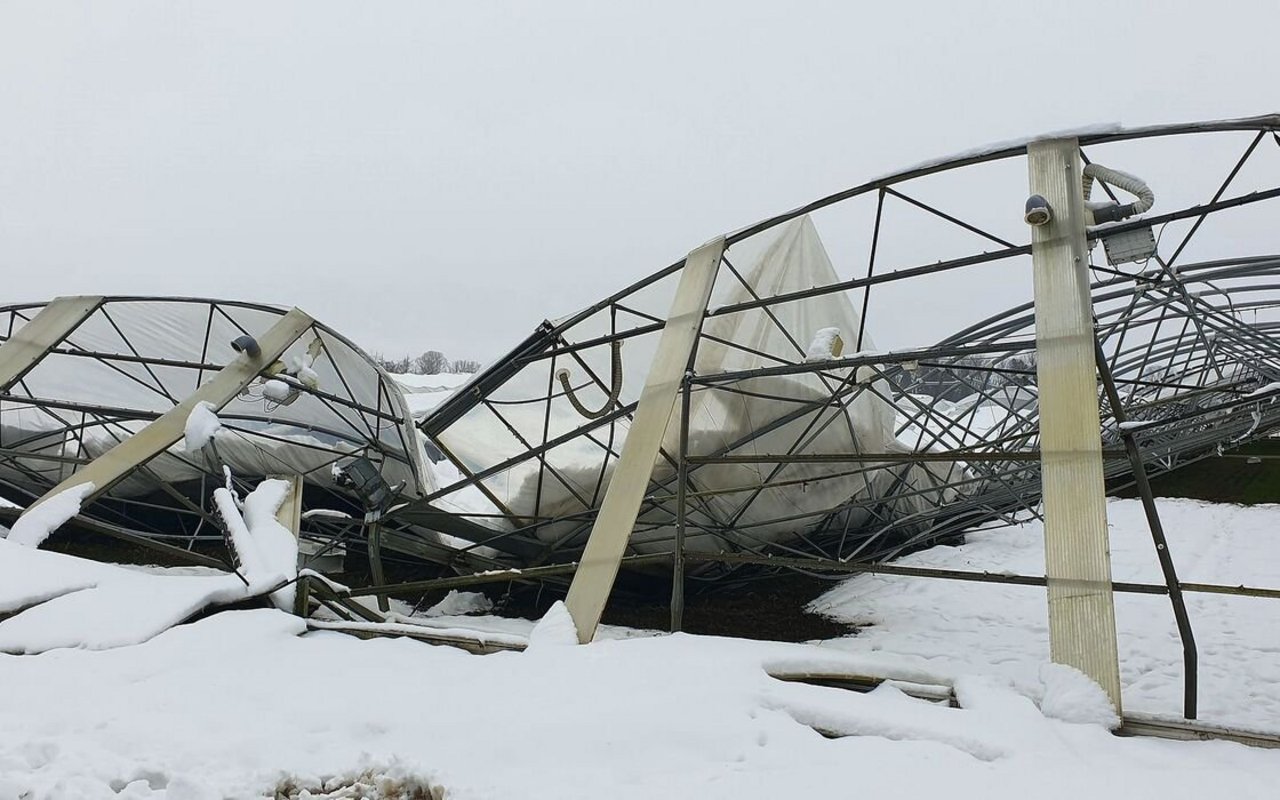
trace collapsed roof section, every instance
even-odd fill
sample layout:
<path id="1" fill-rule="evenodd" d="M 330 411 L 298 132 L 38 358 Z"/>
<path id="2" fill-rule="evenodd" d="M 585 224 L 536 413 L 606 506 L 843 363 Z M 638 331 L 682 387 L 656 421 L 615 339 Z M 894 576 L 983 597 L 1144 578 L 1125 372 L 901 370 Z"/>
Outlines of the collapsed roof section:
<path id="1" fill-rule="evenodd" d="M 684 551 L 700 580 L 737 576 L 746 567 L 830 570 L 955 535 L 971 525 L 1035 511 L 1039 496 L 1038 399 L 1027 228 L 1021 216 L 1027 177 L 1024 142 L 966 153 L 865 183 L 730 234 L 689 366 L 630 540 L 630 565 L 667 563 Z M 323 551 L 369 534 L 368 497 L 335 481 L 331 467 L 364 458 L 381 485 L 400 489 L 377 523 L 385 546 L 471 575 L 447 580 L 510 580 L 515 566 L 523 579 L 571 574 L 609 486 L 685 264 L 682 260 L 571 316 L 547 322 L 413 426 L 398 386 L 352 343 L 299 312 L 231 301 L 133 298 L 74 298 L 0 309 L 0 492 L 26 506 L 103 460 L 102 455 L 203 393 L 236 363 L 244 381 L 217 404 L 224 432 L 192 453 L 172 434 L 153 456 L 109 480 L 81 516 L 104 530 L 189 542 L 217 534 L 208 492 L 224 481 L 223 463 L 243 485 L 270 474 L 301 474 L 306 482 L 302 533 Z M 1280 424 L 1280 260 L 1272 200 L 1280 197 L 1280 116 L 1134 130 L 1108 129 L 1080 133 L 1081 158 L 1131 169 L 1148 179 L 1160 198 L 1154 214 L 1090 229 L 1100 362 L 1113 377 L 1123 409 L 1102 401 L 1106 475 L 1114 486 L 1129 480 L 1134 467 L 1118 446 L 1122 432 L 1138 435 L 1144 471 L 1159 472 L 1268 434 Z M 236 339 L 262 340 L 290 327 L 277 352 L 259 362 L 236 361 Z"/>
<path id="2" fill-rule="evenodd" d="M 240 302 L 179 298 L 83 297 L 0 308 L 0 335 L 6 351 L 0 409 L 0 483 L 12 499 L 29 504 L 208 385 L 246 347 L 252 347 L 284 319 L 299 319 L 283 352 L 216 411 L 222 429 L 208 445 L 192 451 L 182 439 L 119 478 L 92 509 L 95 518 L 131 529 L 182 538 L 205 529 L 209 491 L 224 481 L 223 465 L 243 488 L 268 475 L 301 475 L 312 492 L 312 504 L 348 509 L 359 499 L 335 482 L 333 467 L 362 457 L 376 464 L 387 482 L 401 485 L 404 498 L 422 497 L 436 488 L 400 390 L 368 356 L 338 333 L 298 312 Z"/>
<path id="3" fill-rule="evenodd" d="M 1026 192 L 1025 141 L 966 153 L 862 184 L 731 234 L 689 374 L 667 432 L 629 546 L 633 563 L 680 547 L 705 563 L 703 578 L 746 564 L 843 562 L 882 557 L 954 534 L 976 523 L 1034 511 L 1039 498 L 1036 362 L 1027 228 L 1019 214 Z M 1141 171 L 1162 196 L 1158 213 L 1089 230 L 1101 359 L 1121 393 L 1123 411 L 1102 403 L 1106 474 L 1113 486 L 1125 483 L 1134 469 L 1119 446 L 1121 430 L 1139 433 L 1146 472 L 1162 471 L 1267 434 L 1279 425 L 1280 353 L 1275 336 L 1280 298 L 1273 198 L 1280 197 L 1280 116 L 1129 130 L 1110 128 L 1080 133 L 1081 157 Z M 679 262 L 575 315 L 545 325 L 421 422 L 421 430 L 461 469 L 458 477 L 396 515 L 426 525 L 439 516 L 474 522 L 466 538 L 523 564 L 567 563 L 578 557 L 612 476 L 683 262 Z M 886 330 L 893 347 L 874 345 Z"/>

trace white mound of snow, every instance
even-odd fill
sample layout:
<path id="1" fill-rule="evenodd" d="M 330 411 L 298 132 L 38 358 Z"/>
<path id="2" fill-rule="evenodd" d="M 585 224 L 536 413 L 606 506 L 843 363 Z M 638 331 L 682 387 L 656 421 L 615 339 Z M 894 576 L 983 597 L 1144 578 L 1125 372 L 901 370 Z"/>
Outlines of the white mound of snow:
<path id="1" fill-rule="evenodd" d="M 283 402 L 288 399 L 294 389 L 287 382 L 277 379 L 269 379 L 263 385 L 263 395 L 270 400 L 277 402 Z"/>
<path id="2" fill-rule="evenodd" d="M 458 616 L 484 613 L 493 609 L 493 602 L 481 592 L 461 592 L 457 590 L 451 590 L 442 600 L 426 610 L 425 616 L 429 617 L 448 616 Z"/>
<path id="3" fill-rule="evenodd" d="M 806 360 L 823 360 L 835 357 L 834 348 L 836 339 L 840 337 L 841 332 L 839 327 L 828 327 L 820 329 L 816 332 L 806 351 Z"/>
<path id="4" fill-rule="evenodd" d="M 96 489 L 92 482 L 85 482 L 68 488 L 44 501 L 28 509 L 14 524 L 7 537 L 8 541 L 34 548 L 39 546 L 58 528 L 80 512 L 82 501 Z"/>
<path id="5" fill-rule="evenodd" d="M 578 645 L 578 639 L 576 626 L 563 601 L 557 600 L 539 622 L 530 630 L 528 644 L 529 648 L 536 648 Z"/>
<path id="6" fill-rule="evenodd" d="M 142 570 L 138 568 L 104 564 L 72 556 L 0 541 L 0 615 L 9 615 L 0 620 L 0 653 L 39 653 L 59 648 L 108 649 L 143 642 L 213 604 L 238 602 L 252 593 L 237 576 L 205 568 L 192 575 L 190 569 Z"/>
<path id="7" fill-rule="evenodd" d="M 253 588 L 260 589 L 268 585 L 292 580 L 297 577 L 298 544 L 294 535 L 277 520 L 276 514 L 291 488 L 287 480 L 269 479 L 261 482 L 243 501 L 243 516 L 237 507 L 231 492 L 223 487 L 214 491 L 214 500 L 228 531 L 232 546 L 240 563 L 240 572 Z M 271 592 L 271 599 L 277 607 L 287 611 L 292 609 L 296 591 L 295 584 Z"/>
<path id="8" fill-rule="evenodd" d="M 1119 727 L 1121 721 L 1102 687 L 1078 669 L 1064 664 L 1047 663 L 1041 666 L 1039 675 L 1045 689 L 1039 708 L 1045 716 L 1067 722 L 1097 724 L 1112 730 Z"/>
<path id="9" fill-rule="evenodd" d="M 222 424 L 216 413 L 215 405 L 208 401 L 202 401 L 193 407 L 186 420 L 184 431 L 184 439 L 185 449 L 189 452 L 195 452 L 204 448 L 221 428 Z"/>

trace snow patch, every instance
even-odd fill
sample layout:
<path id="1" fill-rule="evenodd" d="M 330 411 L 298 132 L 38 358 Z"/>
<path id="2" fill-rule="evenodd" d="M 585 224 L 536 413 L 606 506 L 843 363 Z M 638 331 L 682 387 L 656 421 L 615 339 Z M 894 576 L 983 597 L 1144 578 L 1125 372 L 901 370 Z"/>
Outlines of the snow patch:
<path id="1" fill-rule="evenodd" d="M 557 600 L 529 633 L 529 648 L 537 648 L 578 645 L 578 638 L 576 626 L 563 601 Z"/>
<path id="2" fill-rule="evenodd" d="M 70 487 L 28 509 L 14 524 L 7 537 L 8 541 L 36 549 L 58 528 L 80 512 L 82 503 L 96 488 L 93 482 L 84 482 Z"/>
<path id="3" fill-rule="evenodd" d="M 816 361 L 834 358 L 838 355 L 834 352 L 836 341 L 840 338 L 841 332 L 839 327 L 828 327 L 817 330 L 806 351 L 806 361 Z"/>
<path id="4" fill-rule="evenodd" d="M 493 604 L 491 600 L 481 592 L 461 592 L 452 589 L 442 600 L 426 610 L 423 614 L 428 617 L 453 616 L 460 616 L 472 614 L 481 614 L 492 610 Z"/>
<path id="5" fill-rule="evenodd" d="M 237 507 L 232 493 L 224 487 L 214 491 L 214 500 L 228 532 L 232 547 L 239 562 L 241 574 L 253 589 L 260 591 L 271 585 L 294 581 L 297 576 L 298 544 L 292 533 L 279 522 L 275 516 L 290 490 L 290 484 L 287 480 L 269 479 L 261 482 L 243 501 L 243 516 Z M 292 610 L 296 589 L 293 583 L 270 593 L 273 603 L 282 610 Z"/>
<path id="6" fill-rule="evenodd" d="M 214 439 L 215 435 L 221 428 L 222 424 L 216 413 L 216 406 L 208 401 L 201 401 L 193 407 L 186 420 L 184 431 L 184 444 L 187 452 L 196 452 L 202 449 Z"/>
<path id="7" fill-rule="evenodd" d="M 1078 669 L 1065 664 L 1047 663 L 1041 667 L 1039 674 L 1044 690 L 1040 705 L 1042 713 L 1047 717 L 1073 723 L 1099 724 L 1111 731 L 1120 726 L 1120 719 L 1102 687 Z"/>
<path id="8" fill-rule="evenodd" d="M 403 639 L 362 640 L 330 631 L 307 632 L 304 621 L 274 610 L 224 612 L 165 632 L 146 644 L 104 652 L 66 651 L 37 658 L 0 658 L 0 685 L 22 691 L 0 691 L 0 797 L 150 797 L 154 800 L 257 797 L 288 779 L 313 794 L 342 791 L 328 782 L 359 784 L 386 774 L 447 786 L 450 798 L 534 797 L 561 800 L 700 798 L 836 800 L 847 796 L 1013 800 L 1108 796 L 1108 788 L 1140 787 L 1139 795 L 1165 798 L 1270 797 L 1280 777 L 1280 763 L 1271 752 L 1220 743 L 1117 738 L 1095 725 L 1071 725 L 1048 718 L 1006 686 L 960 686 L 976 707 L 946 708 L 885 688 L 869 694 L 776 681 L 763 665 L 821 658 L 831 669 L 852 672 L 863 659 L 826 648 L 686 635 L 607 641 L 588 647 L 548 647 L 532 658 L 506 652 L 483 657 Z M 834 741 L 823 738 L 797 718 L 853 735 Z"/>
<path id="9" fill-rule="evenodd" d="M 286 382 L 282 380 L 273 378 L 264 382 L 262 390 L 265 397 L 277 403 L 282 403 L 289 399 L 290 396 L 293 392 L 293 388 Z"/>
<path id="10" fill-rule="evenodd" d="M 1047 605 L 1043 587 L 954 582 L 901 576 L 867 575 L 848 579 L 810 605 L 812 611 L 861 627 L 859 635 L 826 642 L 825 649 L 868 656 L 892 653 L 902 664 L 958 677 L 976 674 L 1001 676 L 1030 699 L 1043 695 L 1040 665 L 1050 661 Z M 1198 645 L 1200 718 L 1208 723 L 1236 728 L 1280 731 L 1280 621 L 1270 600 L 1190 592 L 1185 597 Z M 1280 542 L 1275 535 L 1280 505 L 1241 506 L 1162 498 L 1156 502 L 1182 581 L 1280 588 Z M 1182 650 L 1167 596 L 1116 593 L 1115 601 L 1125 711 L 1171 718 L 1182 717 Z M 973 570 L 993 573 L 1043 575 L 1045 559 L 1043 522 L 1031 520 L 1018 525 L 965 532 L 966 543 L 957 547 L 934 547 L 896 560 L 902 566 Z M 1163 577 L 1140 501 L 1111 499 L 1106 506 L 1114 581 L 1163 584 Z"/>

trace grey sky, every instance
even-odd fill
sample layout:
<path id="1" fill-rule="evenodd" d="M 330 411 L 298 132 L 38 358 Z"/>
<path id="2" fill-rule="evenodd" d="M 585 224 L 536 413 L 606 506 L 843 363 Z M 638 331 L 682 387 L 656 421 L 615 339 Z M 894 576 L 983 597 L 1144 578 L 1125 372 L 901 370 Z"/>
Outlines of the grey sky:
<path id="1" fill-rule="evenodd" d="M 298 305 L 370 349 L 403 354 L 434 347 L 454 356 L 488 359 L 507 349 L 544 317 L 563 315 L 669 263 L 711 236 L 910 163 L 994 140 L 1103 121 L 1134 124 L 1256 114 L 1275 110 L 1274 38 L 1280 27 L 1280 4 L 1265 2 L 768 3 L 496 3 L 172 2 L 83 4 L 0 1 L 0 303 L 88 292 L 219 296 Z M 1071 75 L 1080 78 L 1079 93 L 1063 98 L 1055 88 Z"/>

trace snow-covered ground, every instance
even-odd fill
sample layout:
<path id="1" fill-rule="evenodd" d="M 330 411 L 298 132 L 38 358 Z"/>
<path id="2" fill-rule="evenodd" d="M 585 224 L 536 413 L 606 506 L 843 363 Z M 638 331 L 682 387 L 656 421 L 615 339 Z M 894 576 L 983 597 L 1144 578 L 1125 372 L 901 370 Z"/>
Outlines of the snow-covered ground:
<path id="1" fill-rule="evenodd" d="M 395 373 L 390 375 L 403 391 L 410 411 L 415 418 L 421 417 L 433 409 L 457 389 L 473 377 L 471 373 L 444 373 L 429 375 Z"/>
<path id="2" fill-rule="evenodd" d="M 1030 694 L 1036 690 L 1039 666 L 1048 658 L 1047 608 L 1043 588 L 869 575 L 846 581 L 813 604 L 812 609 L 842 621 L 869 625 L 858 636 L 831 642 L 830 646 L 854 652 L 893 652 L 909 663 L 951 674 L 980 673 L 1002 675 Z M 1280 601 L 1214 594 L 1186 593 L 1186 600 L 1199 654 L 1199 717 L 1206 721 L 1280 732 Z M 1241 506 L 1172 499 L 1159 501 L 1161 518 L 1181 581 L 1280 588 L 1280 506 Z M 1117 620 L 1125 711 L 1180 716 L 1182 700 L 1182 651 L 1168 598 L 1155 595 L 1116 594 Z M 1043 526 L 1037 521 L 1014 528 L 971 533 L 962 547 L 937 547 L 902 558 L 898 564 L 1038 575 L 1044 572 Z M 1164 583 L 1139 501 L 1114 499 L 1108 505 L 1114 581 Z"/>
<path id="3" fill-rule="evenodd" d="M 102 652 L 75 650 L 0 659 L 0 741 L 0 797 L 251 798 L 288 776 L 315 782 L 326 775 L 390 766 L 445 787 L 452 798 L 771 798 L 884 797 L 1035 798 L 1092 796 L 1267 797 L 1280 777 L 1280 754 L 1223 743 L 1178 743 L 1114 738 L 1101 727 L 1046 720 L 1029 701 L 992 681 L 972 677 L 958 684 L 964 709 L 948 709 L 885 688 L 869 695 L 777 682 L 763 671 L 768 663 L 821 664 L 810 647 L 688 636 L 603 641 L 587 647 L 540 646 L 522 654 L 479 656 L 405 640 L 358 640 L 335 632 L 301 636 L 302 622 L 280 611 L 227 612 L 168 632 L 142 645 Z M 804 723 L 851 735 L 829 741 Z"/>
<path id="4" fill-rule="evenodd" d="M 891 798 L 1271 797 L 1280 778 L 1280 752 L 1224 743 L 1115 738 L 1102 727 L 1048 717 L 1098 717 L 1096 699 L 1069 674 L 1046 667 L 1043 591 L 955 582 L 859 577 L 839 586 L 819 603 L 827 612 L 873 624 L 856 637 L 821 644 L 789 645 L 687 635 L 609 638 L 584 647 L 561 645 L 554 618 L 527 652 L 478 656 L 404 639 L 361 640 L 334 632 L 305 633 L 304 622 L 277 610 L 226 612 L 166 631 L 141 644 L 107 650 L 67 649 L 0 660 L 0 798 L 169 798 L 173 800 L 258 796 L 282 782 L 319 786 L 326 776 L 383 771 L 445 789 L 449 798 Z M 1280 730 L 1279 642 L 1274 601 L 1194 596 L 1190 602 L 1201 645 L 1204 717 Z M 1244 508 L 1171 501 L 1160 506 L 1186 580 L 1280 586 L 1279 507 Z M 1129 709 L 1175 712 L 1180 689 L 1177 648 L 1165 598 L 1123 598 L 1118 606 Z M 1035 572 L 1042 569 L 1036 524 L 977 534 L 962 548 L 941 548 L 909 557 L 912 563 Z M 954 684 L 963 709 L 935 705 L 886 686 L 868 695 L 776 681 L 768 670 L 844 671 Z M 1158 575 L 1137 504 L 1118 500 L 1110 505 L 1117 579 L 1154 581 Z M 456 596 L 429 619 L 436 626 L 495 627 L 491 619 L 437 615 L 469 605 Z M 508 635 L 529 637 L 530 624 L 505 623 Z"/>

